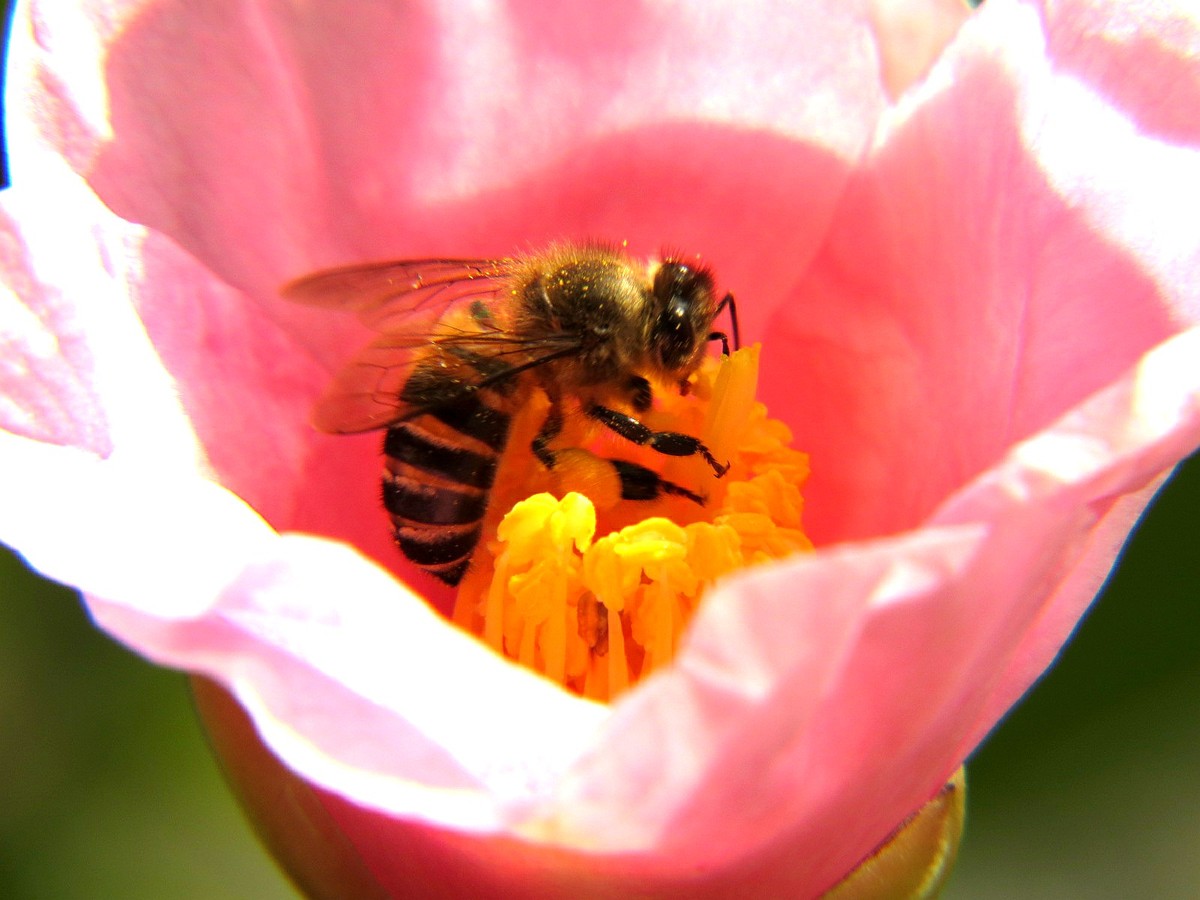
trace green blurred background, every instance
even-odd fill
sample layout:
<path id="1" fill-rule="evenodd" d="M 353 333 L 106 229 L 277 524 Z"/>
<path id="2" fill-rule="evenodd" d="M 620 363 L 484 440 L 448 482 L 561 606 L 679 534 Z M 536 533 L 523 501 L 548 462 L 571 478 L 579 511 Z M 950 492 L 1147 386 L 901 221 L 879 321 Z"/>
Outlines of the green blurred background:
<path id="1" fill-rule="evenodd" d="M 1200 481 L 1200 457 L 1182 466 L 1138 529 L 1117 572 L 1055 669 L 985 744 L 969 765 L 968 827 L 960 862 L 946 896 L 953 898 L 1190 898 L 1200 896 L 1200 602 L 1200 556 L 1196 553 Z M 91 626 L 74 593 L 33 577 L 11 553 L 2 555 L 0 568 L 0 898 L 279 898 L 296 896 L 258 847 L 223 784 L 196 722 L 183 676 L 154 668 L 111 642 Z"/>

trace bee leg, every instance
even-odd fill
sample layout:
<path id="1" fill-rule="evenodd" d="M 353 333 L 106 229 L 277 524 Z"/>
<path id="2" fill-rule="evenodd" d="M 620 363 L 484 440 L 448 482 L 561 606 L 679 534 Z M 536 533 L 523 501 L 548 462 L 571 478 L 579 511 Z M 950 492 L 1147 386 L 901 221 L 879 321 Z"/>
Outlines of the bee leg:
<path id="1" fill-rule="evenodd" d="M 609 465 L 616 474 L 620 485 L 621 500 L 654 500 L 666 495 L 683 497 L 704 506 L 704 498 L 688 489 L 662 478 L 652 470 L 632 462 L 594 457 Z M 541 428 L 531 443 L 531 448 L 536 458 L 549 469 L 554 470 L 559 460 L 559 452 L 548 446 L 562 432 L 563 422 L 561 407 L 554 402 Z M 577 448 L 569 452 L 586 455 L 589 459 L 595 456 L 588 451 Z"/>
<path id="2" fill-rule="evenodd" d="M 697 437 L 677 432 L 655 432 L 636 418 L 597 404 L 593 404 L 587 408 L 587 414 L 617 434 L 636 444 L 647 446 L 659 453 L 671 456 L 684 456 L 701 455 L 712 468 L 717 477 L 723 476 L 729 468 L 728 464 L 723 465 L 717 462 L 710 450 Z"/>
<path id="3" fill-rule="evenodd" d="M 646 501 L 657 499 L 665 495 L 679 496 L 690 500 L 703 507 L 705 502 L 703 497 L 681 486 L 662 478 L 652 470 L 632 462 L 622 460 L 610 459 L 606 461 L 612 465 L 620 481 L 622 499 Z"/>
<path id="4" fill-rule="evenodd" d="M 717 307 L 714 318 L 727 308 L 729 312 L 734 349 L 740 349 L 741 344 L 739 326 L 735 301 L 732 293 L 727 293 Z M 715 332 L 709 336 L 709 340 L 722 339 L 724 355 L 729 355 L 729 350 L 724 334 L 720 332 Z"/>

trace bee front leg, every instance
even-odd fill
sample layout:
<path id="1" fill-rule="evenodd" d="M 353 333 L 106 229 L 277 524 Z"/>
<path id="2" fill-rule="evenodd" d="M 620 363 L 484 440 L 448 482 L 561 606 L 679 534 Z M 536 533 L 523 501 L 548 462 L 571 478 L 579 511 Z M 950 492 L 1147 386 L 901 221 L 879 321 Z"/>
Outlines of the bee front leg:
<path id="1" fill-rule="evenodd" d="M 720 464 L 703 442 L 693 436 L 678 432 L 655 432 L 634 417 L 593 403 L 587 409 L 587 414 L 617 434 L 636 444 L 647 446 L 661 454 L 673 456 L 701 455 L 712 468 L 717 477 L 722 477 L 728 470 L 730 464 Z"/>

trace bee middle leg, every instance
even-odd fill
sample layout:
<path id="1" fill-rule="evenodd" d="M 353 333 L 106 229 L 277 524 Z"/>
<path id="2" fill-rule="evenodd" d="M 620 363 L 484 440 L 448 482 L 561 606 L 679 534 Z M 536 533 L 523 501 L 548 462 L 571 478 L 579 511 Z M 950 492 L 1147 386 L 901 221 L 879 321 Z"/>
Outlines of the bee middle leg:
<path id="1" fill-rule="evenodd" d="M 646 501 L 668 496 L 679 496 L 701 505 L 705 502 L 702 496 L 660 476 L 651 469 L 629 461 L 595 457 L 611 467 L 619 480 L 621 499 Z M 532 453 L 550 470 L 555 470 L 561 452 L 550 447 L 551 442 L 562 432 L 563 420 L 561 409 L 556 405 L 552 406 L 546 420 L 531 444 Z M 589 451 L 573 448 L 571 452 L 592 455 Z M 725 466 L 719 474 L 724 474 Z"/>

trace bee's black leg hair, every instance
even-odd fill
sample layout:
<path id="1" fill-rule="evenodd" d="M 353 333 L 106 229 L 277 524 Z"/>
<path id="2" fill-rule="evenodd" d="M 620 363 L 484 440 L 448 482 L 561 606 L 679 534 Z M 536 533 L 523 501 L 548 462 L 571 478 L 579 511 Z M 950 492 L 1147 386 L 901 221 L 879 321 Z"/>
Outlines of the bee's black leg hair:
<path id="1" fill-rule="evenodd" d="M 717 307 L 716 315 L 720 314 L 724 309 L 728 308 L 730 318 L 734 350 L 741 348 L 740 333 L 735 300 L 732 293 L 727 293 Z M 723 353 L 728 356 L 729 351 L 725 336 L 719 332 L 714 332 L 709 336 L 709 340 L 722 339 Z"/>
<path id="2" fill-rule="evenodd" d="M 617 434 L 639 445 L 644 445 L 664 455 L 681 456 L 701 455 L 712 468 L 717 477 L 723 476 L 730 466 L 719 464 L 709 449 L 697 437 L 677 432 L 655 432 L 633 417 L 593 403 L 587 410 L 587 414 Z"/>

